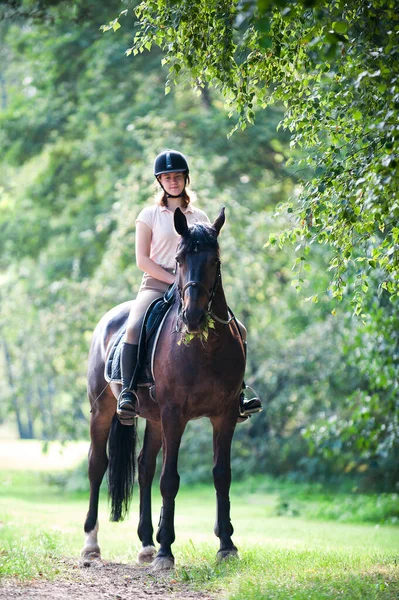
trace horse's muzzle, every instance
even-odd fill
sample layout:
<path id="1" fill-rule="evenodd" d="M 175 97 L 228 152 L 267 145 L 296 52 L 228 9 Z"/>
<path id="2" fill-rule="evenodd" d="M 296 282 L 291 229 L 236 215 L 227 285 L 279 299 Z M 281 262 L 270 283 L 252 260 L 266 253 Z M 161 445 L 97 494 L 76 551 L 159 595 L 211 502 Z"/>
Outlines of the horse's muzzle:
<path id="1" fill-rule="evenodd" d="M 202 329 L 205 322 L 205 318 L 206 314 L 204 310 L 197 308 L 191 308 L 183 310 L 182 315 L 182 319 L 187 329 L 188 333 L 199 333 Z"/>

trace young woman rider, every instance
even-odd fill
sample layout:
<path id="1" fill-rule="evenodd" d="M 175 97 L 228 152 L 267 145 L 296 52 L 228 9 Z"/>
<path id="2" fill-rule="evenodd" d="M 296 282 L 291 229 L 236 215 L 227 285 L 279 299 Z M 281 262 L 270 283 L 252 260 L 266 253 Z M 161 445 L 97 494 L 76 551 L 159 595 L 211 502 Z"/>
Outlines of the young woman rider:
<path id="1" fill-rule="evenodd" d="M 117 412 L 121 423 L 132 424 L 134 418 L 138 413 L 138 399 L 136 393 L 135 369 L 137 360 L 138 344 L 142 322 L 147 308 L 153 300 L 164 295 L 166 289 L 175 281 L 175 254 L 179 241 L 179 237 L 174 228 L 173 214 L 177 206 L 184 212 L 189 225 L 199 222 L 210 223 L 206 214 L 191 204 L 190 191 L 186 188 L 190 182 L 188 164 L 184 154 L 174 150 L 165 150 L 156 157 L 154 165 L 154 174 L 162 189 L 157 204 L 146 207 L 140 212 L 136 220 L 136 264 L 144 273 L 140 288 L 129 315 L 126 332 L 121 354 L 121 366 L 122 390 L 118 399 Z M 244 388 L 240 400 L 240 414 L 244 417 L 261 410 L 261 404 L 258 398 L 245 399 Z M 246 331 L 243 325 L 239 323 L 244 341 L 246 338 Z"/>

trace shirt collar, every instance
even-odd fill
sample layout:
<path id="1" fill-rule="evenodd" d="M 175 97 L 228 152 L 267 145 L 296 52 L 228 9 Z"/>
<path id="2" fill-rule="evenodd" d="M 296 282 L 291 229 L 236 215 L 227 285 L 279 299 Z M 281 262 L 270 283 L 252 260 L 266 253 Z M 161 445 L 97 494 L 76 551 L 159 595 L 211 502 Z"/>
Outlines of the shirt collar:
<path id="1" fill-rule="evenodd" d="M 194 212 L 192 206 L 189 204 L 183 212 L 186 214 L 188 213 L 192 213 Z M 160 205 L 160 211 L 163 212 L 170 212 L 166 206 Z"/>

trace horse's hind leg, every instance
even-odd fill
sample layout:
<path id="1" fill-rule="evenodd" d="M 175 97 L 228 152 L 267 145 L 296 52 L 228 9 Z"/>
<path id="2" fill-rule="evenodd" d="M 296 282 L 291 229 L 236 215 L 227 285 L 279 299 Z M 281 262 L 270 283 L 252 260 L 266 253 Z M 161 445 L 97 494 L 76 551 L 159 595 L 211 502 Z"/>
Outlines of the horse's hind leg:
<path id="1" fill-rule="evenodd" d="M 213 430 L 214 459 L 213 476 L 217 499 L 217 513 L 214 531 L 216 536 L 220 538 L 220 547 L 217 555 L 218 559 L 223 559 L 228 557 L 237 555 L 237 549 L 234 544 L 231 537 L 234 531 L 230 518 L 230 504 L 229 493 L 231 481 L 231 445 L 235 427 L 236 419 L 235 415 L 232 419 L 225 417 L 211 418 Z"/>
<path id="2" fill-rule="evenodd" d="M 140 515 L 138 529 L 138 534 L 142 543 L 142 547 L 138 555 L 138 560 L 139 564 L 152 562 L 156 552 L 153 539 L 153 529 L 151 513 L 151 489 L 156 466 L 156 459 L 162 443 L 160 422 L 147 421 L 146 426 L 143 446 L 138 458 L 138 471 L 140 491 Z"/>
<path id="3" fill-rule="evenodd" d="M 89 451 L 88 469 L 88 473 L 90 484 L 90 495 L 89 508 L 84 525 L 85 537 L 85 542 L 81 552 L 81 557 L 83 566 L 89 566 L 94 560 L 99 560 L 101 556 L 97 538 L 98 530 L 98 508 L 100 487 L 108 464 L 108 459 L 106 449 L 109 432 L 115 408 L 114 403 L 111 403 L 110 409 L 101 412 L 98 405 L 93 407 L 93 411 L 91 417 L 91 443 Z"/>

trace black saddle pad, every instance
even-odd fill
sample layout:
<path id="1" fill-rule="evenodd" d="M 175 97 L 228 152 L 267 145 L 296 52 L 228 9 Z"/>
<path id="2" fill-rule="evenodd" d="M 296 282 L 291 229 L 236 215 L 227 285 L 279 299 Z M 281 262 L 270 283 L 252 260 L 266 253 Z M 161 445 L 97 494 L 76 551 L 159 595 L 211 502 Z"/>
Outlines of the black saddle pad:
<path id="1" fill-rule="evenodd" d="M 159 298 L 153 301 L 148 308 L 145 314 L 139 340 L 138 361 L 137 368 L 139 369 L 138 376 L 138 384 L 149 384 L 153 383 L 153 379 L 151 371 L 151 355 L 157 332 L 164 317 L 167 311 L 174 302 L 175 294 L 175 284 L 166 291 L 164 298 Z M 108 358 L 105 371 L 105 378 L 109 381 L 121 383 L 121 377 L 120 358 L 124 335 L 127 327 L 123 327 L 116 335 L 115 341 Z"/>
<path id="2" fill-rule="evenodd" d="M 106 370 L 105 375 L 107 380 L 114 382 L 121 383 L 121 374 L 120 359 L 124 333 L 125 334 L 126 329 L 124 326 L 118 333 L 115 341 L 107 360 L 106 366 Z"/>

